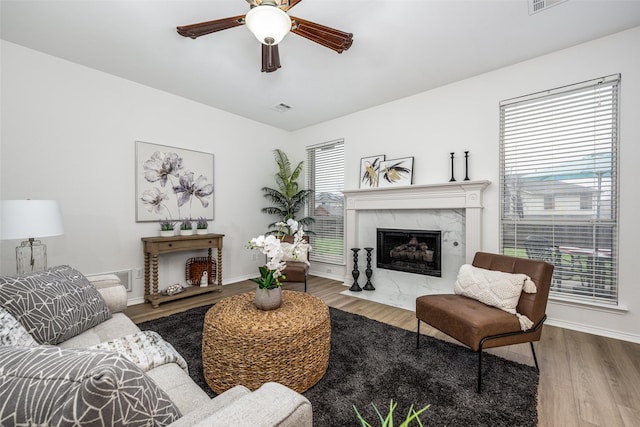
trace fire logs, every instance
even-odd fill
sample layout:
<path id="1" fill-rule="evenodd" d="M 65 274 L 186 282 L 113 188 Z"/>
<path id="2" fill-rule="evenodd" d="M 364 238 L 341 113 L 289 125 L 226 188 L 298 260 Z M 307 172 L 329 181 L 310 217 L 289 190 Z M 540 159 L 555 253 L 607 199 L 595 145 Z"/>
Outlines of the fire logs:
<path id="1" fill-rule="evenodd" d="M 414 236 L 407 244 L 399 245 L 390 250 L 390 255 L 393 260 L 401 261 L 404 260 L 410 261 L 433 262 L 434 252 L 433 250 L 429 248 L 427 244 L 423 242 L 418 243 L 416 238 Z"/>

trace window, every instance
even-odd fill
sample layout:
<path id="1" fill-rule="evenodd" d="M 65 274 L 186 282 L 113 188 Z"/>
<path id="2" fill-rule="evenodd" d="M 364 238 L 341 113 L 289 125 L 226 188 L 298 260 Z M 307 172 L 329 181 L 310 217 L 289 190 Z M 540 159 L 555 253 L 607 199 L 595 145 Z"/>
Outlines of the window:
<path id="1" fill-rule="evenodd" d="M 344 198 L 343 194 L 344 186 L 344 139 L 334 141 L 313 146 L 307 149 L 307 188 L 314 190 L 308 200 L 308 215 L 316 220 L 310 228 L 310 242 L 313 248 L 309 258 L 315 261 L 344 265 Z"/>
<path id="2" fill-rule="evenodd" d="M 617 285 L 618 187 L 617 176 L 618 142 L 618 92 L 620 74 L 506 101 L 500 102 L 501 232 L 501 247 L 504 254 L 527 258 L 543 259 L 555 265 L 551 294 L 553 298 L 579 300 L 591 303 L 617 304 L 618 291 Z"/>
<path id="3" fill-rule="evenodd" d="M 592 204 L 592 193 L 588 193 L 584 194 L 584 193 L 580 195 L 580 209 L 585 210 L 591 210 L 593 205 Z"/>

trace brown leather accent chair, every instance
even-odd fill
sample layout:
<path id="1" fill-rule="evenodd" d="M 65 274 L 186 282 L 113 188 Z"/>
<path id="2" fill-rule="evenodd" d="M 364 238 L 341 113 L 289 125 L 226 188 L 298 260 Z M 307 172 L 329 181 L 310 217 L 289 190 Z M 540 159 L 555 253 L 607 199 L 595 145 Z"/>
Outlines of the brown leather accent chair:
<path id="1" fill-rule="evenodd" d="M 481 252 L 477 252 L 471 265 L 480 268 L 511 273 L 520 273 L 528 275 L 536 285 L 536 293 L 531 294 L 522 292 L 516 309 L 518 313 L 527 316 L 535 325 L 527 331 L 521 331 L 517 316 L 465 296 L 454 294 L 424 295 L 416 298 L 416 316 L 418 320 L 417 337 L 417 349 L 420 344 L 420 322 L 422 321 L 463 343 L 479 354 L 478 365 L 478 379 L 477 392 L 481 393 L 482 377 L 482 349 L 529 342 L 531 347 L 536 368 L 539 371 L 533 343 L 540 340 L 543 324 L 546 319 L 546 308 L 554 266 L 543 261 L 526 259 Z"/>
<path id="2" fill-rule="evenodd" d="M 283 273 L 287 278 L 281 281 L 285 282 L 304 282 L 304 292 L 307 292 L 307 278 L 309 267 L 306 263 L 298 261 L 286 261 L 286 267 L 283 271 Z M 294 236 L 285 235 L 281 237 L 281 241 L 288 243 L 294 243 Z M 307 243 L 309 243 L 309 236 L 303 236 L 303 240 Z M 307 260 L 308 258 L 308 252 L 307 254 Z"/>

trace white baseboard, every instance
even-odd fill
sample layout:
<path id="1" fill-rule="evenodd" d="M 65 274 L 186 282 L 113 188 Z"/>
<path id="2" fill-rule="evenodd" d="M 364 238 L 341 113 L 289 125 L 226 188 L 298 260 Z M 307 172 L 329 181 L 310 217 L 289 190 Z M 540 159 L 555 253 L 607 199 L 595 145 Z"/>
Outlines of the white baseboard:
<path id="1" fill-rule="evenodd" d="M 132 298 L 128 299 L 127 304 L 127 306 L 130 306 L 144 303 L 144 297 L 139 297 L 135 298 Z"/>
<path id="2" fill-rule="evenodd" d="M 631 334 L 619 331 L 603 328 L 596 327 L 589 325 L 561 320 L 548 318 L 545 324 L 557 327 L 591 334 L 640 344 L 640 336 L 636 334 Z"/>
<path id="3" fill-rule="evenodd" d="M 342 282 L 344 281 L 344 275 L 327 273 L 328 272 L 313 271 L 315 270 L 310 269 L 309 274 L 314 276 L 319 277 L 330 279 Z"/>

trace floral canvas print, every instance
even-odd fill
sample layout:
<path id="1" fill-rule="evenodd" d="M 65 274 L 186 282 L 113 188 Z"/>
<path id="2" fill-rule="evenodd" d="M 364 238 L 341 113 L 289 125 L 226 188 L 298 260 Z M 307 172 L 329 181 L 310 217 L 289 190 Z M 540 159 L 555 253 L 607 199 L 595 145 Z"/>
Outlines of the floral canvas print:
<path id="1" fill-rule="evenodd" d="M 136 141 L 136 218 L 137 222 L 167 220 L 179 221 L 188 218 L 195 220 L 202 217 L 210 220 L 214 220 L 214 198 L 213 173 L 214 161 L 213 154 Z"/>
<path id="2" fill-rule="evenodd" d="M 385 159 L 385 155 L 378 155 L 366 157 L 361 159 L 360 174 L 360 188 L 374 188 L 378 187 L 379 169 L 380 165 Z"/>
<path id="3" fill-rule="evenodd" d="M 379 169 L 379 187 L 393 187 L 407 185 L 412 185 L 413 163 L 414 157 L 407 157 L 399 159 L 389 160 L 381 162 Z"/>

